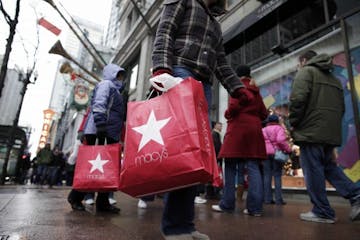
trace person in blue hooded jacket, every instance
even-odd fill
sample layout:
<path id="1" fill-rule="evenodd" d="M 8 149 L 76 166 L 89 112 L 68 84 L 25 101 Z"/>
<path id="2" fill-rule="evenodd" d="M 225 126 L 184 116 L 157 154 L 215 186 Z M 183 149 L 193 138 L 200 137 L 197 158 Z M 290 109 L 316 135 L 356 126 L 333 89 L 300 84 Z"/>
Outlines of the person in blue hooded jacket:
<path id="1" fill-rule="evenodd" d="M 124 80 L 126 73 L 124 69 L 114 64 L 107 64 L 103 70 L 103 80 L 97 84 L 93 92 L 89 114 L 84 127 L 84 134 L 86 145 L 95 145 L 97 139 L 98 140 L 97 144 L 104 145 L 106 140 L 106 144 L 110 144 L 119 142 L 125 115 L 124 99 L 121 93 L 125 86 Z M 101 211 L 117 213 L 121 210 L 109 203 L 109 192 L 104 193 L 98 193 L 96 201 L 96 207 L 97 211 Z M 84 198 L 84 193 L 82 193 L 72 190 L 67 200 L 71 203 L 73 209 L 78 210 L 83 210 L 85 209 L 81 202 Z"/>

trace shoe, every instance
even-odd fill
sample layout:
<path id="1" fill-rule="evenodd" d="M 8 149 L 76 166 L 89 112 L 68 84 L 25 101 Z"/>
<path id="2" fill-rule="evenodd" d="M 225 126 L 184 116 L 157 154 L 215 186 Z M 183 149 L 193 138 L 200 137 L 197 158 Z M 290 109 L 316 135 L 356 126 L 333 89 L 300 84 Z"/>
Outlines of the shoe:
<path id="1" fill-rule="evenodd" d="M 138 208 L 145 209 L 147 208 L 147 203 L 144 201 L 140 199 L 138 203 Z"/>
<path id="2" fill-rule="evenodd" d="M 218 212 L 234 213 L 233 212 L 233 210 L 226 210 L 221 208 L 220 205 L 212 205 L 212 210 Z"/>
<path id="3" fill-rule="evenodd" d="M 186 234 L 170 235 L 166 235 L 162 234 L 163 238 L 166 240 L 192 240 L 194 239 L 191 234 Z"/>
<path id="4" fill-rule="evenodd" d="M 192 239 L 195 240 L 210 240 L 209 236 L 208 236 L 205 234 L 201 233 L 197 231 L 193 231 L 195 232 L 191 232 Z"/>
<path id="5" fill-rule="evenodd" d="M 274 204 L 279 205 L 284 205 L 288 204 L 284 201 L 280 201 L 282 202 L 277 202 Z"/>
<path id="6" fill-rule="evenodd" d="M 94 199 L 92 198 L 87 199 L 85 200 L 85 204 L 89 205 L 93 205 L 94 203 Z"/>
<path id="7" fill-rule="evenodd" d="M 202 198 L 198 196 L 196 196 L 194 202 L 196 204 L 204 204 L 208 201 L 207 200 Z"/>
<path id="8" fill-rule="evenodd" d="M 110 204 L 113 205 L 117 203 L 117 202 L 114 198 L 110 198 L 108 199 Z"/>
<path id="9" fill-rule="evenodd" d="M 243 212 L 246 216 L 247 215 L 256 217 L 260 217 L 263 215 L 260 213 L 251 213 L 247 210 L 249 209 L 244 209 Z"/>
<path id="10" fill-rule="evenodd" d="M 112 205 L 109 205 L 105 206 L 97 206 L 96 209 L 98 212 L 105 212 L 117 214 L 120 212 L 120 208 L 118 208 Z"/>
<path id="11" fill-rule="evenodd" d="M 351 208 L 350 216 L 350 220 L 353 221 L 355 221 L 360 220 L 360 202 L 353 204 Z"/>
<path id="12" fill-rule="evenodd" d="M 72 202 L 71 205 L 72 209 L 76 211 L 85 211 L 85 209 L 84 205 L 80 202 L 81 203 L 77 202 Z"/>
<path id="13" fill-rule="evenodd" d="M 333 219 L 320 217 L 315 214 L 311 211 L 310 211 L 306 213 L 301 213 L 300 215 L 300 219 L 305 221 L 309 221 L 321 223 L 327 223 L 331 224 L 335 223 L 335 220 Z"/>
<path id="14" fill-rule="evenodd" d="M 212 205 L 212 210 L 216 211 L 217 212 L 224 212 L 224 210 L 219 207 L 221 206 L 217 205 Z"/>

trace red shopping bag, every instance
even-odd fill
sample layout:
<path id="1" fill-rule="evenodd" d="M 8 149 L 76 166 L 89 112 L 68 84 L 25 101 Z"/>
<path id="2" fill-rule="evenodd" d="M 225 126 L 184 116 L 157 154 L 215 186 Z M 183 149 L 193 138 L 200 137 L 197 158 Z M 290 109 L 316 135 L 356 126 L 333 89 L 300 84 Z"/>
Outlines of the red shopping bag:
<path id="1" fill-rule="evenodd" d="M 119 186 L 120 160 L 121 148 L 121 144 L 111 144 L 107 145 L 81 145 L 79 148 L 74 175 L 73 188 L 80 191 L 95 191 L 99 192 L 114 191 L 118 190 Z"/>
<path id="2" fill-rule="evenodd" d="M 208 116 L 208 110 L 202 84 L 192 78 L 188 78 L 158 97 L 145 101 L 129 102 L 126 126 L 125 149 L 124 160 L 120 177 L 120 190 L 132 196 L 137 197 L 167 191 L 201 183 L 206 183 L 212 180 L 214 172 L 217 172 L 215 154 Z"/>

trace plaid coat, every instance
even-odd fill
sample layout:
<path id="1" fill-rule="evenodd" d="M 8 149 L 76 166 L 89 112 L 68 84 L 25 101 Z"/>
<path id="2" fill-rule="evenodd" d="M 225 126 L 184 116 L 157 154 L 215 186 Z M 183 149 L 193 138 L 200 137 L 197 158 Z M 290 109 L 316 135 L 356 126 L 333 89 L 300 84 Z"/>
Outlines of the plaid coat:
<path id="1" fill-rule="evenodd" d="M 220 25 L 211 12 L 202 0 L 165 0 L 162 14 L 157 31 L 152 58 L 153 62 L 153 70 L 154 72 L 160 69 L 167 69 L 172 70 L 172 66 L 180 66 L 187 67 L 195 75 L 198 80 L 211 83 L 215 73 L 217 78 L 228 91 L 231 95 L 238 88 L 244 86 L 241 82 L 227 62 L 225 56 L 222 39 L 222 33 Z"/>

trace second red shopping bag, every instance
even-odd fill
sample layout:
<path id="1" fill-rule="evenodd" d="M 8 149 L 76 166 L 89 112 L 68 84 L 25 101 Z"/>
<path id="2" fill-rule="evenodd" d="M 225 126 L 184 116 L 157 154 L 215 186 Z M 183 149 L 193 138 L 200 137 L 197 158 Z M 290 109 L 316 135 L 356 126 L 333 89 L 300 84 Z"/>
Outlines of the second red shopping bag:
<path id="1" fill-rule="evenodd" d="M 214 173 L 216 164 L 208 116 L 207 104 L 201 83 L 189 77 L 162 95 L 146 101 L 132 102 L 128 103 L 125 144 L 125 155 L 120 177 L 120 190 L 132 196 L 137 197 L 155 193 L 163 192 L 188 186 L 211 181 Z"/>

